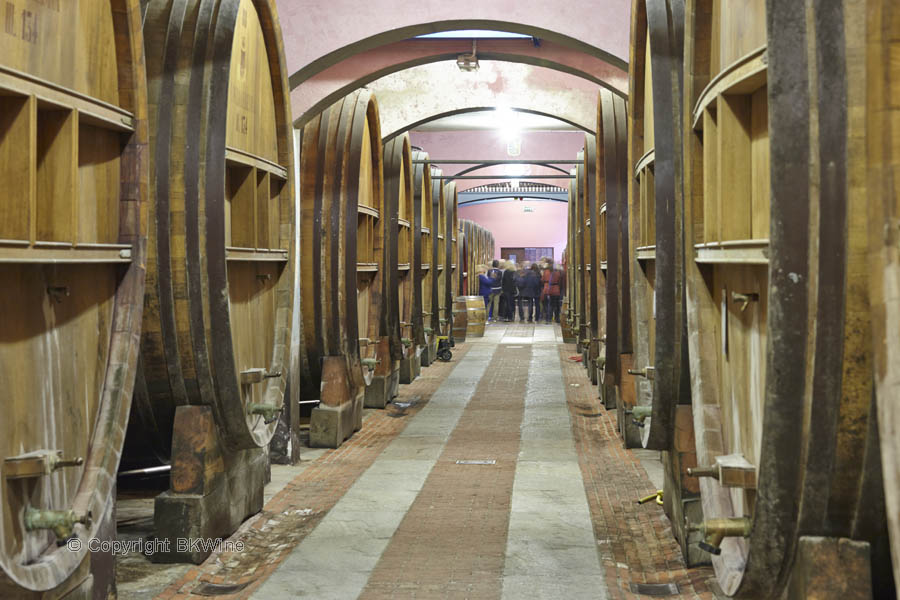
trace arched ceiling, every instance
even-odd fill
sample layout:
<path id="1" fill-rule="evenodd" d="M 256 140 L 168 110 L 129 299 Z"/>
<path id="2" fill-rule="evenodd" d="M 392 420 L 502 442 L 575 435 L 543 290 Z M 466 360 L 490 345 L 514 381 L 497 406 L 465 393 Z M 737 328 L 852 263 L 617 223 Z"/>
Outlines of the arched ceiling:
<path id="1" fill-rule="evenodd" d="M 292 108 L 296 126 L 300 126 L 324 109 L 351 91 L 382 77 L 407 68 L 440 61 L 454 61 L 458 55 L 471 52 L 473 41 L 465 39 L 412 39 L 385 45 L 349 57 L 309 78 L 291 92 Z M 628 76 L 627 71 L 595 56 L 552 42 L 542 40 L 538 46 L 529 39 L 491 39 L 478 41 L 477 55 L 481 61 L 508 61 L 555 69 L 603 86 L 620 95 L 627 96 Z"/>
<path id="2" fill-rule="evenodd" d="M 502 105 L 519 110 L 552 116 L 590 133 L 596 130 L 597 101 L 599 86 L 580 77 L 543 67 L 500 61 L 484 61 L 479 72 L 461 73 L 454 62 L 446 61 L 406 69 L 371 82 L 367 87 L 373 91 L 379 105 L 382 136 L 387 139 L 414 128 L 421 123 L 450 114 L 487 109 Z"/>
<path id="3" fill-rule="evenodd" d="M 420 35 L 439 31 L 477 29 L 502 30 L 532 35 L 600 58 L 623 70 L 627 63 L 630 26 L 630 0 L 606 0 L 593 6 L 563 6 L 543 0 L 459 0 L 452 2 L 429 0 L 398 4 L 392 0 L 331 0 L 327 3 L 316 0 L 276 0 L 292 88 L 325 69 L 349 57 L 374 48 Z"/>

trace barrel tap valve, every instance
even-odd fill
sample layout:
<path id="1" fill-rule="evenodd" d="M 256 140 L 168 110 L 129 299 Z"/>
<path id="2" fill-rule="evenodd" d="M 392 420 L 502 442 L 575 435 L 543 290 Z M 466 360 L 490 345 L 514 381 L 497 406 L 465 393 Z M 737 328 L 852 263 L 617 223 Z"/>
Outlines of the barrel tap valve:
<path id="1" fill-rule="evenodd" d="M 624 411 L 626 415 L 631 415 L 633 418 L 631 422 L 639 427 L 645 427 L 645 419 L 651 416 L 652 412 L 652 406 L 641 405 L 637 405 Z"/>
<path id="2" fill-rule="evenodd" d="M 687 468 L 687 475 L 690 477 L 710 477 L 718 480 L 720 476 L 719 469 L 717 465 L 711 466 L 700 466 Z"/>
<path id="3" fill-rule="evenodd" d="M 25 527 L 26 531 L 52 530 L 56 536 L 58 545 L 62 545 L 73 536 L 75 524 L 80 524 L 90 527 L 92 521 L 90 513 L 83 515 L 76 515 L 73 510 L 62 511 L 54 510 L 43 510 L 28 506 L 25 511 L 24 518 Z"/>
<path id="4" fill-rule="evenodd" d="M 361 358 L 361 363 L 370 369 L 374 370 L 377 364 L 381 363 L 381 359 L 369 358 Z"/>
<path id="5" fill-rule="evenodd" d="M 283 404 L 278 406 L 270 404 L 260 403 L 250 403 L 248 406 L 248 413 L 251 414 L 263 416 L 265 424 L 270 423 L 275 420 L 283 408 Z"/>
<path id="6" fill-rule="evenodd" d="M 689 531 L 699 531 L 705 538 L 698 544 L 701 549 L 714 555 L 721 555 L 721 547 L 722 540 L 726 537 L 747 537 L 750 535 L 751 523 L 750 519 L 746 517 L 738 518 L 723 518 L 709 519 L 703 522 L 699 525 L 693 525 L 689 527 Z"/>
<path id="7" fill-rule="evenodd" d="M 655 367 L 651 366 L 647 366 L 642 369 L 628 369 L 627 373 L 633 375 L 643 377 L 651 381 L 655 379 Z"/>
<path id="8" fill-rule="evenodd" d="M 282 376 L 282 371 L 270 371 L 265 368 L 252 368 L 241 372 L 240 375 L 240 383 L 243 385 L 248 385 L 262 382 L 264 380 L 270 378 L 278 378 Z"/>
<path id="9" fill-rule="evenodd" d="M 759 293 L 751 293 L 743 294 L 745 293 L 732 292 L 732 301 L 736 304 L 741 304 L 740 309 L 742 312 L 746 310 L 750 302 L 755 302 L 759 300 Z"/>

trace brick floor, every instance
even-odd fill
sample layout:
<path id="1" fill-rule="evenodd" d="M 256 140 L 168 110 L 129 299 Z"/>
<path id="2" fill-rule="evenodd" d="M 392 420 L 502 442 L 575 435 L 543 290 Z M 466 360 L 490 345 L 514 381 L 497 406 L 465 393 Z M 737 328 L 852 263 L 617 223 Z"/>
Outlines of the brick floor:
<path id="1" fill-rule="evenodd" d="M 638 505 L 636 499 L 656 492 L 639 460 L 630 450 L 625 449 L 618 435 L 615 410 L 607 412 L 599 403 L 597 387 L 592 385 L 581 363 L 570 360 L 577 352 L 574 344 L 559 344 L 560 353 L 575 441 L 601 559 L 605 569 L 610 599 L 637 598 L 630 590 L 630 583 L 677 583 L 681 592 L 680 598 L 705 599 L 715 598 L 707 585 L 714 577 L 711 567 L 686 569 L 668 520 L 661 507 L 653 503 Z"/>
<path id="2" fill-rule="evenodd" d="M 215 552 L 202 564 L 188 571 L 157 597 L 177 599 L 198 598 L 190 592 L 205 582 L 220 584 L 249 584 L 235 593 L 217 596 L 222 598 L 247 599 L 317 524 L 384 449 L 405 427 L 410 417 L 422 409 L 453 368 L 464 356 L 468 348 L 467 344 L 459 344 L 453 349 L 454 359 L 449 363 L 438 361 L 423 369 L 420 377 L 411 384 L 401 386 L 397 402 L 418 401 L 404 411 L 392 406 L 367 418 L 362 430 L 356 433 L 339 448 L 326 452 L 269 501 L 261 513 L 246 521 L 228 540 L 245 544 L 241 552 Z"/>
<path id="3" fill-rule="evenodd" d="M 424 485 L 379 561 L 360 597 L 367 600 L 394 598 L 500 598 L 503 567 L 506 551 L 510 504 L 517 460 L 531 347 L 500 345 Z M 458 465 L 456 460 L 494 459 L 496 465 Z"/>
<path id="4" fill-rule="evenodd" d="M 432 471 L 371 576 L 363 595 L 367 598 L 406 598 L 439 597 L 498 598 L 500 594 L 511 496 L 531 347 L 507 347 L 499 349 Z M 714 598 L 707 585 L 712 578 L 711 568 L 686 569 L 664 513 L 656 504 L 637 505 L 634 500 L 655 490 L 635 453 L 623 448 L 617 434 L 615 413 L 603 410 L 581 364 L 569 360 L 575 353 L 574 345 L 558 345 L 578 457 L 610 598 L 638 598 L 629 590 L 632 582 L 678 583 L 682 598 Z M 190 593 L 202 582 L 249 585 L 226 598 L 248 598 L 317 524 L 409 421 L 395 407 L 372 415 L 363 428 L 340 448 L 323 454 L 266 504 L 263 513 L 245 522 L 230 540 L 245 542 L 241 553 L 214 553 L 205 563 L 189 570 L 158 598 L 198 598 Z M 420 400 L 404 412 L 411 417 L 421 409 L 466 351 L 468 344 L 455 347 L 453 363 L 434 362 L 413 385 L 401 386 L 399 401 Z M 456 466 L 456 459 L 496 458 L 495 466 Z M 509 326 L 506 336 L 530 337 L 536 328 L 528 324 Z"/>

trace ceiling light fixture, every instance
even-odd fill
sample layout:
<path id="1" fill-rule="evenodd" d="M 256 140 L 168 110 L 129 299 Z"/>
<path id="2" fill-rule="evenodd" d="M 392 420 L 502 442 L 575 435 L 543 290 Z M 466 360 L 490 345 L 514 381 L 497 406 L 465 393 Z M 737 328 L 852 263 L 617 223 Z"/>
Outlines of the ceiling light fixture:
<path id="1" fill-rule="evenodd" d="M 462 54 L 457 56 L 457 65 L 460 70 L 466 72 L 471 72 L 479 70 L 479 62 L 476 54 L 477 44 L 477 40 L 473 39 L 472 43 L 473 45 L 471 54 Z"/>

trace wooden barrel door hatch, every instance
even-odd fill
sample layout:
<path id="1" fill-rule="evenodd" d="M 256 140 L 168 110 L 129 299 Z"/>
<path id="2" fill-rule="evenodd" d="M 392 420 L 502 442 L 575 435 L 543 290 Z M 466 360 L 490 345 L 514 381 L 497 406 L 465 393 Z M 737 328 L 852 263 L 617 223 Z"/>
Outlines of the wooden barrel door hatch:
<path id="1" fill-rule="evenodd" d="M 432 182 L 430 165 L 423 163 L 413 163 L 414 196 L 413 201 L 414 216 L 413 231 L 413 262 L 412 269 L 414 278 L 413 293 L 412 330 L 422 366 L 427 366 L 434 360 L 435 350 L 434 330 L 432 326 L 432 296 L 433 288 L 432 251 L 433 245 L 431 231 L 432 208 L 431 197 Z M 413 160 L 427 160 L 429 154 L 415 147 L 412 151 Z"/>
<path id="2" fill-rule="evenodd" d="M 141 355 L 141 369 L 129 431 L 129 460 L 148 460 L 148 450 L 168 460 L 175 408 L 182 405 L 210 405 L 227 449 L 240 450 L 266 446 L 273 435 L 284 400 L 289 354 L 294 288 L 293 239 L 296 225 L 292 176 L 293 144 L 287 77 L 281 35 L 274 3 L 266 0 L 221 0 L 194 11 L 187 2 L 152 0 L 147 4 L 144 27 L 151 113 L 151 192 L 153 196 Z"/>
<path id="3" fill-rule="evenodd" d="M 776 597 L 787 587 L 797 557 L 819 552 L 815 536 L 864 540 L 871 544 L 873 591 L 893 596 L 884 511 L 873 396 L 872 347 L 865 264 L 869 232 L 861 225 L 866 213 L 865 177 L 853 174 L 865 170 L 862 144 L 865 84 L 863 19 L 843 17 L 861 10 L 856 2 L 835 3 L 808 20 L 805 4 L 757 0 L 741 3 L 689 2 L 685 30 L 685 198 L 685 237 L 690 258 L 686 265 L 690 355 L 699 483 L 705 520 L 700 528 L 711 556 L 719 584 L 727 594 L 751 598 Z M 860 573 L 847 564 L 847 577 Z"/>
<path id="4" fill-rule="evenodd" d="M 59 545 L 72 534 L 85 541 L 95 536 L 112 509 L 114 481 L 125 433 L 137 361 L 145 279 L 148 173 L 145 148 L 148 143 L 147 102 L 139 10 L 137 1 L 27 2 L 7 1 L 4 14 L 15 29 L 0 36 L 0 179 L 4 187 L 0 202 L 0 287 L 17 292 L 0 294 L 3 318 L 0 327 L 0 384 L 7 398 L 3 422 L 3 479 L 0 494 L 0 597 L 14 597 L 50 590 L 61 596 L 85 582 L 88 576 L 87 544 L 77 551 Z"/>
<path id="5" fill-rule="evenodd" d="M 301 269 L 314 284 L 302 288 L 304 341 L 301 359 L 305 374 L 301 393 L 310 399 L 321 399 L 321 407 L 356 411 L 356 403 L 372 380 L 377 362 L 377 342 L 380 333 L 384 248 L 382 147 L 378 111 L 374 96 L 367 90 L 358 90 L 341 99 L 307 123 L 302 131 L 300 157 L 302 230 L 301 241 Z M 323 366 L 329 364 L 328 391 L 323 388 Z M 359 426 L 358 411 L 351 418 Z"/>

